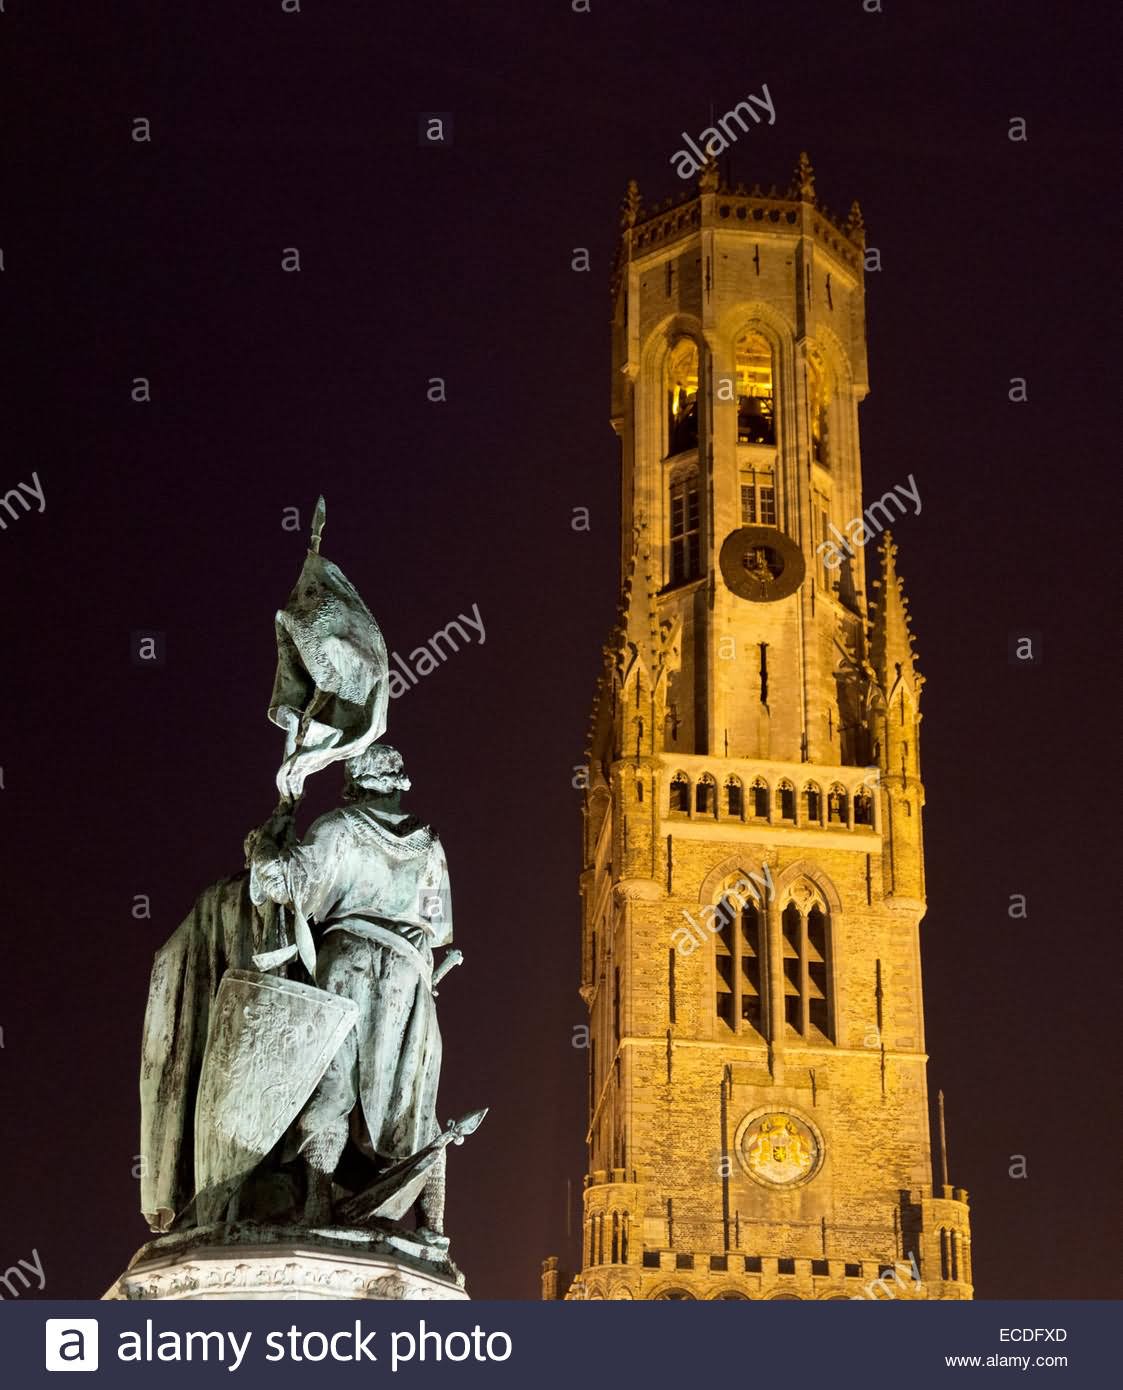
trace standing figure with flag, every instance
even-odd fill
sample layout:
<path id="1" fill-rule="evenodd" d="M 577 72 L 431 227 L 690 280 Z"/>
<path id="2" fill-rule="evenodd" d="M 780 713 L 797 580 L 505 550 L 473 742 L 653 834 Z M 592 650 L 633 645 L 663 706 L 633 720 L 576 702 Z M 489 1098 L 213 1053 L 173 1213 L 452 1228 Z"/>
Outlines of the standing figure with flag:
<path id="1" fill-rule="evenodd" d="M 298 582 L 276 620 L 278 660 L 269 716 L 287 735 L 277 783 L 281 801 L 267 823 L 245 839 L 246 872 L 213 884 L 155 958 L 146 1015 L 141 1075 L 142 1209 L 156 1232 L 280 1220 L 321 1228 L 331 1222 L 373 1231 L 419 1207 L 418 1241 L 443 1259 L 444 1150 L 476 1129 L 485 1112 L 478 1110 L 440 1130 L 435 1114 L 442 1048 L 435 1007 L 436 981 L 462 957 L 450 950 L 434 971 L 433 949 L 449 946 L 452 925 L 447 865 L 437 834 L 401 809 L 401 795 L 409 786 L 398 751 L 378 741 L 385 732 L 389 689 L 387 649 L 373 615 L 342 572 L 319 554 L 325 503 L 317 503 L 310 546 Z M 345 764 L 344 805 L 317 820 L 301 843 L 294 819 L 307 777 L 336 763 Z"/>
<path id="2" fill-rule="evenodd" d="M 401 794 L 411 786 L 398 751 L 378 742 L 347 761 L 346 806 L 317 819 L 303 843 L 292 844 L 288 812 L 280 811 L 257 838 L 251 859 L 251 898 L 292 907 L 303 919 L 316 918 L 320 935 L 315 977 L 319 988 L 355 1001 L 357 1018 L 294 1125 L 307 1170 L 306 1224 L 325 1224 L 332 1216 L 332 1180 L 349 1137 L 374 1162 L 394 1164 L 419 1153 L 440 1134 L 435 1111 L 442 1047 L 433 992 L 433 948 L 447 946 L 453 937 L 449 882 L 444 852 L 435 833 L 401 809 Z M 418 1199 L 423 1228 L 429 1238 L 443 1236 L 444 1151 L 426 1173 Z"/>

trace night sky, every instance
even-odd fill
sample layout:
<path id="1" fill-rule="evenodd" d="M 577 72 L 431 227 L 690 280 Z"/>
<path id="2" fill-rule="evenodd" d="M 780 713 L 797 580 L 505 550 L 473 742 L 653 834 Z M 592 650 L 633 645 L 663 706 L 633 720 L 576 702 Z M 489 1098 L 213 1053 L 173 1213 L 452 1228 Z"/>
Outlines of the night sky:
<path id="1" fill-rule="evenodd" d="M 578 996 L 580 797 L 571 785 L 617 597 L 618 446 L 609 425 L 609 277 L 621 199 L 632 176 L 649 202 L 683 191 L 669 160 L 682 139 L 767 82 L 777 118 L 742 137 L 728 158 L 732 180 L 786 186 L 801 148 L 811 153 L 820 201 L 843 215 L 857 197 L 884 269 L 866 278 L 871 392 L 860 413 L 866 501 L 914 474 L 924 507 L 895 527 L 925 685 L 923 738 L 929 911 L 922 929 L 931 1091 L 946 1090 L 952 1181 L 970 1189 L 978 1297 L 1088 1298 L 1118 1295 L 1119 1077 L 1118 784 L 1108 768 L 1117 730 L 1118 448 L 1112 203 L 1117 205 L 1112 6 L 885 1 L 880 15 L 851 0 L 773 4 L 567 3 L 380 5 L 366 0 L 238 3 L 7 4 L 0 18 L 0 110 L 8 168 L 0 225 L 5 371 L 0 495 L 37 474 L 47 506 L 0 516 L 5 602 L 2 765 L 4 959 L 0 982 L 4 1132 L 0 1268 L 39 1252 L 49 1298 L 100 1297 L 148 1235 L 137 1206 L 138 1046 L 152 955 L 211 881 L 241 868 L 243 836 L 272 811 L 282 735 L 265 718 L 275 662 L 273 615 L 297 578 L 315 494 L 327 496 L 325 547 L 373 608 L 391 649 L 406 653 L 476 604 L 487 632 L 391 705 L 389 732 L 415 783 L 406 805 L 438 827 L 450 861 L 461 967 L 442 990 L 442 1119 L 489 1104 L 482 1130 L 450 1156 L 449 1232 L 475 1298 L 536 1298 L 541 1257 L 578 1254 L 586 1054 L 571 1044 L 585 1011 Z M 133 632 L 164 633 L 166 661 L 146 670 L 129 659 Z M 419 145 L 420 113 L 452 113 L 451 148 Z M 1011 666 L 1008 641 L 1039 633 L 1040 665 Z M 328 771 L 307 801 L 314 813 L 333 803 L 339 779 Z M 1010 378 L 1027 378 L 1028 403 L 1009 402 Z M 589 274 L 569 269 L 574 247 L 589 248 Z M 434 376 L 447 380 L 445 404 L 425 399 Z M 1027 896 L 1025 921 L 1007 915 L 1014 893 Z M 136 377 L 150 380 L 150 402 L 130 399 Z M 287 247 L 299 248 L 300 273 L 280 268 Z"/>

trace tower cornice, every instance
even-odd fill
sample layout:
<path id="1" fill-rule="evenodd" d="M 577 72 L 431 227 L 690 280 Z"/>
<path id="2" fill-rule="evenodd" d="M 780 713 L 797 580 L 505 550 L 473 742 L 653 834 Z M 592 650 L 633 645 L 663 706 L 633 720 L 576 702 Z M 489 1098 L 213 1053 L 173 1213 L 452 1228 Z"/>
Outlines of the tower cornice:
<path id="1" fill-rule="evenodd" d="M 774 184 L 766 191 L 759 185 L 730 185 L 712 163 L 703 170 L 697 190 L 688 190 L 645 208 L 634 180 L 630 183 L 612 282 L 613 298 L 618 294 L 625 266 L 654 250 L 661 250 L 704 229 L 721 228 L 809 235 L 861 279 L 864 261 L 865 225 L 858 202 L 854 201 L 846 219 L 832 213 L 817 200 L 807 156 L 803 154 L 792 184 L 783 192 Z"/>

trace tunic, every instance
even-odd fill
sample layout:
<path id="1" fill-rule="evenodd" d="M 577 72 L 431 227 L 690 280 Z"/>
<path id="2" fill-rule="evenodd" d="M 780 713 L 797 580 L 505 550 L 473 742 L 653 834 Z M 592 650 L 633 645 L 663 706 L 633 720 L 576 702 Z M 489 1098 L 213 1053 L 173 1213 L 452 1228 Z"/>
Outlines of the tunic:
<path id="1" fill-rule="evenodd" d="M 255 904 L 267 899 L 296 906 L 319 924 L 324 938 L 317 955 L 316 982 L 320 987 L 353 999 L 359 1008 L 358 1021 L 302 1115 L 298 1126 L 307 1135 L 339 1128 L 359 1100 L 371 1151 L 392 1162 L 413 1155 L 440 1132 L 435 1112 L 441 1057 L 441 1040 L 431 988 L 432 948 L 452 941 L 452 925 L 448 870 L 437 834 L 411 817 L 361 803 L 327 813 L 313 824 L 304 842 L 286 851 L 263 841 L 252 858 L 250 891 Z"/>

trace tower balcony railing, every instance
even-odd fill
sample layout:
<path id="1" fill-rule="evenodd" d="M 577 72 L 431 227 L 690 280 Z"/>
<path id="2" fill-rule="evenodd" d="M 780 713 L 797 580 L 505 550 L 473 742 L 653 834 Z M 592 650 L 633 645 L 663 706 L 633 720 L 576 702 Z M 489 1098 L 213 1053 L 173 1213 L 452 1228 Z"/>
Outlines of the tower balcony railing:
<path id="1" fill-rule="evenodd" d="M 881 834 L 880 771 L 876 766 L 855 767 L 763 762 L 755 760 L 715 760 L 699 755 L 663 754 L 663 785 L 661 789 L 663 812 L 672 820 L 749 825 L 765 827 L 831 830 L 859 834 Z"/>

